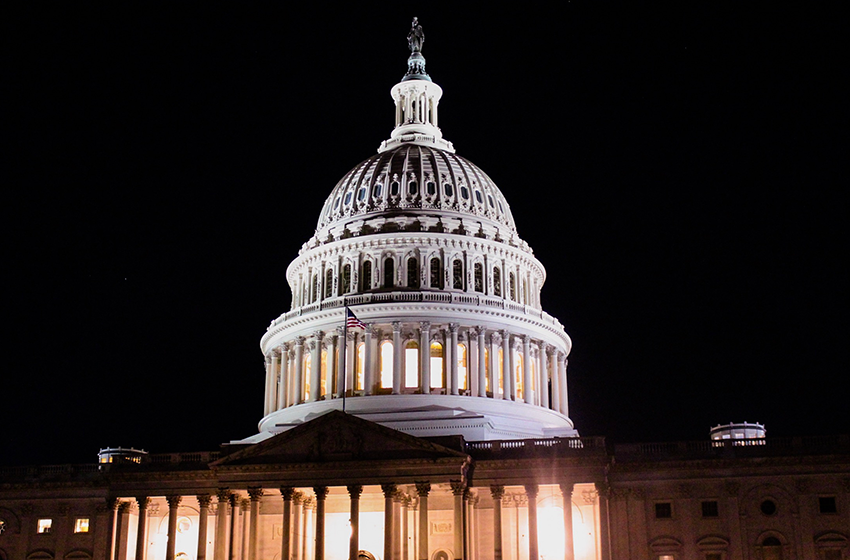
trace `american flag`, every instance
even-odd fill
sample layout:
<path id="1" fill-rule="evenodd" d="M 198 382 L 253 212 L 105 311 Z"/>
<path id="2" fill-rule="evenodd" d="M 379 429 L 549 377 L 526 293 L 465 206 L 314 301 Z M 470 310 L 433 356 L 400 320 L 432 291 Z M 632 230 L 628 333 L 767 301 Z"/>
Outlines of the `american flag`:
<path id="1" fill-rule="evenodd" d="M 346 308 L 346 328 L 355 328 L 366 329 L 367 327 L 365 323 L 358 319 L 350 309 Z"/>

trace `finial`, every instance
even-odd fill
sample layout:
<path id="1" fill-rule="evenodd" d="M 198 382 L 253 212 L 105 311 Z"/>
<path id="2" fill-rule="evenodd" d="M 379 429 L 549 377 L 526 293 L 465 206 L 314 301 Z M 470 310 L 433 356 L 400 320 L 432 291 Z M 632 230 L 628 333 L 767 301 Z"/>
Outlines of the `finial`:
<path id="1" fill-rule="evenodd" d="M 417 17 L 413 17 L 411 28 L 407 36 L 408 45 L 411 52 L 408 62 L 408 70 L 402 81 L 417 79 L 431 81 L 429 76 L 425 73 L 425 59 L 422 55 L 421 52 L 424 41 L 424 33 Z"/>

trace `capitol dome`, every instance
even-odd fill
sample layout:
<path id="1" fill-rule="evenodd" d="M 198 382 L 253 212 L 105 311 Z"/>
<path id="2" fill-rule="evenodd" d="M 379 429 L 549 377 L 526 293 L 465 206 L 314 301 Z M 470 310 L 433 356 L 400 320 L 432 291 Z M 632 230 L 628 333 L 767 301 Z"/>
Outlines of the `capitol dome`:
<path id="1" fill-rule="evenodd" d="M 260 342 L 266 368 L 264 415 L 259 424 L 259 433 L 243 442 L 257 442 L 336 409 L 418 436 L 463 435 L 467 441 L 524 439 L 531 437 L 575 437 L 577 433 L 568 415 L 566 366 L 572 343 L 558 320 L 543 311 L 539 295 L 547 273 L 526 242 L 520 239 L 507 200 L 486 172 L 457 154 L 438 127 L 438 107 L 443 91 L 426 73 L 420 43 L 412 43 L 407 75 L 390 91 L 395 104 L 395 128 L 375 154 L 350 170 L 331 191 L 322 208 L 316 230 L 287 269 L 286 280 L 292 293 L 291 308 L 272 322 Z"/>

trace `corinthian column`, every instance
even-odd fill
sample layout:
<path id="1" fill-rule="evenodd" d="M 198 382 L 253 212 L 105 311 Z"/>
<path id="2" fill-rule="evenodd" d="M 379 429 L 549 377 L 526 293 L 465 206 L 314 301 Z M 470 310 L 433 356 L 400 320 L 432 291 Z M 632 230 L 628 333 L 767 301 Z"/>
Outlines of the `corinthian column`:
<path id="1" fill-rule="evenodd" d="M 363 370 L 363 389 L 365 395 L 371 395 L 373 391 L 374 378 L 373 355 L 373 338 L 374 330 L 371 324 L 367 324 L 365 331 Z M 356 385 L 352 389 L 356 389 Z"/>
<path id="2" fill-rule="evenodd" d="M 288 392 L 287 389 L 289 374 L 288 345 L 285 343 L 280 346 L 280 369 L 277 402 L 277 410 L 287 407 Z"/>
<path id="3" fill-rule="evenodd" d="M 478 397 L 486 397 L 486 385 L 487 387 L 486 372 L 487 367 L 486 362 L 486 344 L 485 340 L 486 330 L 484 326 L 478 326 L 477 331 L 478 369 Z M 493 390 L 493 386 L 491 381 L 491 390 Z M 496 394 L 494 390 L 492 394 Z"/>
<path id="4" fill-rule="evenodd" d="M 177 495 L 166 496 L 169 509 L 168 520 L 166 556 L 165 555 L 166 560 L 174 560 L 175 554 L 178 510 L 181 500 L 181 496 Z"/>
<path id="5" fill-rule="evenodd" d="M 528 404 L 533 404 L 534 400 L 533 387 L 531 371 L 531 360 L 530 337 L 527 335 L 523 335 L 522 339 L 523 347 L 523 401 Z"/>
<path id="6" fill-rule="evenodd" d="M 402 372 L 403 374 L 402 361 L 401 332 L 401 323 L 397 321 L 392 322 L 393 333 L 392 337 L 393 341 L 393 383 L 392 394 L 400 394 L 402 386 Z"/>
<path id="7" fill-rule="evenodd" d="M 304 402 L 304 393 L 303 350 L 304 338 L 299 336 L 295 338 L 295 354 L 294 358 L 295 362 L 294 393 L 292 400 L 293 404 L 299 404 Z"/>
<path id="8" fill-rule="evenodd" d="M 358 560 L 359 546 L 359 500 L 363 489 L 362 485 L 354 484 L 347 487 L 350 497 L 350 517 L 351 531 L 349 547 L 349 560 Z"/>
<path id="9" fill-rule="evenodd" d="M 325 528 L 325 500 L 329 490 L 327 486 L 318 486 L 313 488 L 316 498 L 316 516 L 315 539 L 315 551 L 314 560 L 324 560 Z"/>
<path id="10" fill-rule="evenodd" d="M 280 490 L 283 502 L 281 553 L 280 560 L 290 560 L 291 556 L 291 537 L 292 529 L 291 525 L 292 511 L 292 500 L 295 488 L 291 487 L 281 486 Z"/>
<path id="11" fill-rule="evenodd" d="M 463 513 L 465 485 L 461 480 L 450 481 L 454 504 L 453 513 L 454 513 L 453 528 L 453 547 L 455 560 L 462 560 L 462 556 L 464 545 L 463 533 L 464 521 Z"/>
<path id="12" fill-rule="evenodd" d="M 572 495 L 574 484 L 569 482 L 559 484 L 562 495 L 564 517 L 565 551 L 564 560 L 575 560 L 573 538 L 572 507 Z"/>
<path id="13" fill-rule="evenodd" d="M 209 508 L 211 501 L 211 496 L 208 494 L 199 494 L 197 497 L 199 509 L 198 534 L 198 538 L 196 560 L 206 560 L 207 546 L 207 532 Z"/>
<path id="14" fill-rule="evenodd" d="M 540 398 L 539 402 L 542 407 L 549 408 L 549 388 L 548 359 L 549 344 L 541 343 L 538 352 L 540 361 L 539 366 L 540 373 L 539 377 L 540 379 L 539 386 Z"/>
<path id="15" fill-rule="evenodd" d="M 258 487 L 252 487 L 247 489 L 250 499 L 250 537 L 248 553 L 248 560 L 257 560 L 258 537 L 259 521 L 259 510 L 260 500 L 263 494 L 263 489 Z"/>
<path id="16" fill-rule="evenodd" d="M 528 500 L 528 523 L 529 545 L 529 560 L 539 560 L 538 532 L 537 513 L 537 502 L 538 488 L 537 484 L 526 484 L 525 489 Z"/>
<path id="17" fill-rule="evenodd" d="M 318 400 L 321 393 L 321 355 L 322 339 L 324 334 L 321 330 L 314 333 L 314 339 L 310 341 L 310 348 L 312 353 L 311 360 L 311 376 L 310 401 L 314 402 Z"/>
<path id="18" fill-rule="evenodd" d="M 381 484 L 381 487 L 385 498 L 384 519 L 384 551 L 383 558 L 386 560 L 392 560 L 394 548 L 394 524 L 393 513 L 394 509 L 393 498 L 398 486 L 393 483 Z"/>
<path id="19" fill-rule="evenodd" d="M 429 531 L 428 498 L 431 487 L 430 482 L 417 482 L 416 487 L 419 498 L 419 541 L 418 560 L 429 560 L 429 541 L 428 537 Z"/>
<path id="20" fill-rule="evenodd" d="M 458 341 L 458 331 L 459 325 L 456 323 L 450 323 L 449 326 L 450 339 L 446 355 L 449 362 L 450 381 L 449 385 L 451 395 L 459 395 L 458 356 L 457 358 Z M 469 384 L 469 377 L 471 373 L 467 367 L 467 383 Z"/>
<path id="21" fill-rule="evenodd" d="M 220 488 L 217 493 L 216 526 L 214 553 L 214 560 L 225 560 L 227 551 L 226 545 L 227 537 L 227 522 L 228 500 L 231 492 L 226 488 Z"/>
<path id="22" fill-rule="evenodd" d="M 511 347 L 511 334 L 506 330 L 501 330 L 502 340 L 502 349 L 503 357 L 502 364 L 503 372 L 504 394 L 506 399 L 511 400 L 515 400 L 515 389 L 512 354 Z"/>
<path id="23" fill-rule="evenodd" d="M 138 560 L 145 560 L 146 547 L 147 543 L 146 526 L 147 508 L 150 503 L 150 499 L 144 495 L 136 498 L 138 506 L 138 516 L 137 535 L 135 559 Z"/>
<path id="24" fill-rule="evenodd" d="M 504 495 L 504 486 L 500 485 L 491 485 L 490 489 L 494 505 L 494 517 L 493 521 L 494 525 L 494 560 L 503 560 L 502 541 L 502 527 L 501 502 Z"/>
<path id="25" fill-rule="evenodd" d="M 420 374 L 419 378 L 420 392 L 423 394 L 430 394 L 430 322 L 423 320 L 420 324 Z"/>

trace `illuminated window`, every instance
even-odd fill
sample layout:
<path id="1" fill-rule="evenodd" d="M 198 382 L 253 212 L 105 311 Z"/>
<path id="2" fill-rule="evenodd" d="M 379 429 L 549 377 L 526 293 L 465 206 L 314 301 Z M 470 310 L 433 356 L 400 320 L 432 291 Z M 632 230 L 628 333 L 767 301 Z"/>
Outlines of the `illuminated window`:
<path id="1" fill-rule="evenodd" d="M 497 380 L 498 390 L 504 394 L 504 359 L 505 357 L 502 348 L 499 348 L 497 354 Z"/>
<path id="2" fill-rule="evenodd" d="M 489 392 L 492 391 L 490 379 L 490 373 L 491 369 L 489 348 L 485 348 L 484 354 L 485 364 L 485 392 Z"/>
<path id="3" fill-rule="evenodd" d="M 364 385 L 365 359 L 365 343 L 361 342 L 357 345 L 357 359 L 355 381 L 355 390 L 363 390 Z"/>
<path id="4" fill-rule="evenodd" d="M 719 516 L 718 503 L 717 501 L 702 501 L 701 504 L 701 508 L 702 516 L 711 518 Z"/>
<path id="5" fill-rule="evenodd" d="M 6 523 L 5 520 L 1 519 L 0 520 L 0 535 L 2 535 L 5 531 L 6 527 Z"/>
<path id="6" fill-rule="evenodd" d="M 515 370 L 514 376 L 516 389 L 516 395 L 517 399 L 524 399 L 524 388 L 523 365 L 523 355 L 519 352 L 513 351 Z"/>
<path id="7" fill-rule="evenodd" d="M 42 534 L 50 534 L 52 527 L 52 519 L 38 519 L 37 528 L 37 533 Z"/>
<path id="8" fill-rule="evenodd" d="M 494 268 L 493 273 L 493 282 L 494 286 L 493 287 L 494 295 L 500 298 L 502 294 L 501 287 L 501 270 L 498 268 Z"/>
<path id="9" fill-rule="evenodd" d="M 191 528 L 192 524 L 191 520 L 187 517 L 178 517 L 177 528 L 178 533 L 184 533 L 188 532 Z"/>
<path id="10" fill-rule="evenodd" d="M 444 386 L 443 371 L 443 345 L 436 341 L 431 343 L 430 348 L 430 383 L 432 388 L 441 388 Z"/>
<path id="11" fill-rule="evenodd" d="M 393 342 L 386 340 L 380 344 L 380 384 L 381 388 L 393 388 Z"/>
<path id="12" fill-rule="evenodd" d="M 672 504 L 669 502 L 660 502 L 655 504 L 655 519 L 668 519 L 672 518 Z"/>
<path id="13" fill-rule="evenodd" d="M 661 555 L 657 556 L 657 560 L 675 560 L 675 557 L 672 555 L 666 554 Z"/>
<path id="14" fill-rule="evenodd" d="M 85 533 L 89 532 L 90 523 L 88 518 L 76 518 L 74 526 L 74 533 Z"/>
<path id="15" fill-rule="evenodd" d="M 415 257 L 410 257 L 407 262 L 407 283 L 408 287 L 413 288 L 419 288 L 419 277 L 418 262 Z"/>
<path id="16" fill-rule="evenodd" d="M 327 394 L 328 362 L 328 352 L 324 348 L 321 352 L 320 379 L 320 394 L 323 395 Z"/>
<path id="17" fill-rule="evenodd" d="M 467 366 L 467 354 L 466 345 L 460 342 L 457 346 L 457 358 L 458 384 L 459 390 L 464 391 L 468 389 Z"/>
<path id="18" fill-rule="evenodd" d="M 418 387 L 419 359 L 419 351 L 418 344 L 414 341 L 410 341 L 405 345 L 404 352 L 405 376 L 405 387 L 412 388 Z"/>
<path id="19" fill-rule="evenodd" d="M 780 541 L 775 537 L 766 537 L 762 542 L 762 560 L 782 560 L 782 546 Z"/>
<path id="20" fill-rule="evenodd" d="M 308 352 L 304 354 L 303 361 L 303 370 L 304 388 L 304 392 L 303 397 L 305 401 L 309 400 L 310 392 L 310 386 L 312 363 L 312 358 L 311 353 Z"/>

